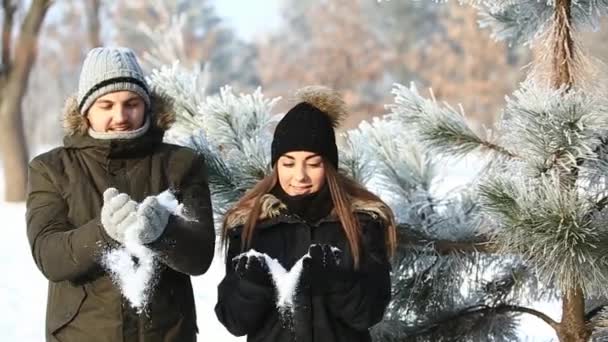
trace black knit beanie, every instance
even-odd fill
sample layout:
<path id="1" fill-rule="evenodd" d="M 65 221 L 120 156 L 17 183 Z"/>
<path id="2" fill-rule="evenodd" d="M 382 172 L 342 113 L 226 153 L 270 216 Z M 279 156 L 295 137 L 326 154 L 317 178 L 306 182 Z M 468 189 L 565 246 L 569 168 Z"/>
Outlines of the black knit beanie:
<path id="1" fill-rule="evenodd" d="M 321 155 L 337 169 L 338 165 L 338 154 L 334 129 L 346 112 L 343 100 L 338 93 L 328 88 L 319 86 L 310 86 L 299 90 L 296 94 L 296 99 L 300 101 L 291 109 L 285 115 L 276 127 L 271 147 L 271 161 L 273 166 L 283 154 L 293 151 L 308 151 Z"/>

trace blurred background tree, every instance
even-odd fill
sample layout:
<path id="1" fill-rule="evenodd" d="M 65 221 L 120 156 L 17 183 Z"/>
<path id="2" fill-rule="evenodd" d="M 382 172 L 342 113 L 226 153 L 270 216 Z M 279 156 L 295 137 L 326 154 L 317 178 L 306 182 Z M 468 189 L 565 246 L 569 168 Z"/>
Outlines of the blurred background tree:
<path id="1" fill-rule="evenodd" d="M 51 0 L 33 0 L 27 7 L 19 4 L 19 2 L 10 0 L 2 0 L 2 29 L 0 39 L 1 52 L 0 57 L 0 150 L 2 157 L 5 176 L 5 192 L 4 196 L 7 201 L 20 201 L 24 199 L 27 173 L 28 150 L 25 135 L 26 135 L 23 123 L 22 101 L 28 89 L 28 84 L 33 65 L 35 62 L 38 50 L 38 43 L 40 30 L 48 9 L 51 4 Z"/>

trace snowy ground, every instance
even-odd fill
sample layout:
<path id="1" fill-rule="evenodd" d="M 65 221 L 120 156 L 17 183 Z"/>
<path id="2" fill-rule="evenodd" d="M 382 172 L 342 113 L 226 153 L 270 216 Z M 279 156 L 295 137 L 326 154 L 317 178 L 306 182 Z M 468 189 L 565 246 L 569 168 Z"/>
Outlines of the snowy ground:
<path id="1" fill-rule="evenodd" d="M 1 340 L 7 342 L 39 342 L 44 340 L 44 324 L 47 283 L 36 267 L 31 256 L 25 230 L 25 207 L 24 203 L 9 204 L 0 200 L 0 219 L 3 223 L 2 247 L 0 250 L 0 320 Z M 222 257 L 217 254 L 210 269 L 205 275 L 193 278 L 200 334 L 200 340 L 220 342 L 235 341 L 245 341 L 229 334 L 216 318 L 213 309 L 216 301 L 217 285 L 223 276 L 224 266 Z M 521 318 L 522 328 L 521 337 L 523 341 L 555 341 L 555 335 L 545 323 L 533 317 L 526 315 Z M 470 177 L 472 165 L 462 163 L 451 167 L 444 175 L 446 184 L 457 186 Z M 535 307 L 559 320 L 559 307 L 554 303 L 539 303 Z M 2 194 L 2 182 L 0 182 L 0 197 Z M 4 178 L 0 170 L 0 181 Z"/>
<path id="2" fill-rule="evenodd" d="M 0 322 L 1 340 L 5 342 L 37 342 L 44 341 L 44 330 L 47 280 L 40 273 L 33 261 L 27 240 L 25 226 L 25 207 L 23 203 L 10 204 L 0 201 L 0 218 L 3 223 L 2 249 L 0 248 L 0 311 Z M 221 342 L 228 341 L 245 341 L 229 334 L 217 320 L 213 311 L 216 300 L 217 285 L 223 276 L 224 268 L 222 257 L 217 255 L 209 270 L 205 275 L 193 278 L 193 283 L 197 307 L 198 323 L 201 340 Z"/>

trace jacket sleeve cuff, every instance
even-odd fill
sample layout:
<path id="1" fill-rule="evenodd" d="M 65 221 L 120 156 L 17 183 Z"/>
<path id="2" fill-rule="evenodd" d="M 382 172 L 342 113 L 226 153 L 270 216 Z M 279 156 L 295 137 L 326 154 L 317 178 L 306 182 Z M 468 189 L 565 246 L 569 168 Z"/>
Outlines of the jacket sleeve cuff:
<path id="1" fill-rule="evenodd" d="M 218 301 L 215 308 L 216 315 L 219 321 L 235 336 L 242 336 L 251 333 L 260 327 L 261 322 L 267 314 L 274 306 L 274 289 L 270 287 L 255 284 L 244 279 L 238 278 L 236 275 L 232 274 L 226 276 L 218 287 Z"/>
<path id="2" fill-rule="evenodd" d="M 71 257 L 78 269 L 83 273 L 87 270 L 95 267 L 99 264 L 103 254 L 111 248 L 120 246 L 119 244 L 107 235 L 98 216 L 78 228 L 67 232 L 68 236 Z"/>

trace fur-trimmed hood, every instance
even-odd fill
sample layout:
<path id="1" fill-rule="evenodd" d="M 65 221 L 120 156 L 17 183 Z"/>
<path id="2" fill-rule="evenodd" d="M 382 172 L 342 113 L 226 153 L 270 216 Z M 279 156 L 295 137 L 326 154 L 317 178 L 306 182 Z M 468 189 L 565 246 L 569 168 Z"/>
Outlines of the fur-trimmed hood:
<path id="1" fill-rule="evenodd" d="M 168 130 L 176 120 L 176 114 L 174 110 L 173 101 L 167 96 L 155 92 L 150 93 L 151 107 L 148 111 L 152 119 L 152 127 L 164 131 Z M 84 115 L 81 115 L 78 109 L 78 104 L 75 96 L 72 96 L 67 99 L 64 109 L 63 116 L 63 125 L 66 136 L 83 135 L 87 134 L 89 127 L 88 121 Z"/>
<path id="2" fill-rule="evenodd" d="M 287 212 L 287 206 L 278 198 L 272 194 L 269 193 L 262 196 L 260 214 L 257 221 L 261 221 L 281 216 Z M 376 201 L 371 201 L 354 198 L 352 201 L 353 212 L 358 213 L 367 214 L 375 218 L 379 218 L 388 223 L 391 220 L 386 215 L 386 206 L 384 203 Z M 231 213 L 227 218 L 225 222 L 228 229 L 233 229 L 246 223 L 252 208 L 243 207 Z M 338 219 L 334 209 L 328 217 Z"/>

